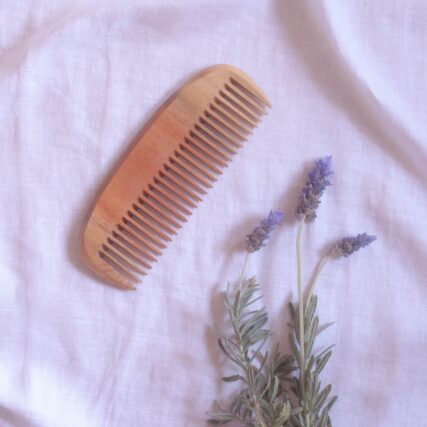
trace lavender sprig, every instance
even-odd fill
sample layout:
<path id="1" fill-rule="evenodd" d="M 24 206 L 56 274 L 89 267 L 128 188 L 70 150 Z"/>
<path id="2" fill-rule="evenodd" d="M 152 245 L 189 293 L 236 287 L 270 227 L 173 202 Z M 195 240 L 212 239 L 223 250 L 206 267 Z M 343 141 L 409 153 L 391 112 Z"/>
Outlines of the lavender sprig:
<path id="1" fill-rule="evenodd" d="M 315 337 L 321 330 L 318 326 L 318 317 L 313 317 L 316 308 L 317 298 L 313 293 L 316 284 L 321 271 L 330 257 L 347 257 L 376 240 L 376 237 L 363 233 L 353 237 L 347 237 L 334 244 L 331 249 L 321 260 L 317 267 L 304 301 L 300 300 L 298 305 L 303 308 L 304 315 L 302 323 L 300 318 L 296 317 L 295 309 L 291 306 L 291 312 L 294 323 L 294 334 L 291 338 L 291 342 L 296 359 L 299 363 L 300 372 L 306 375 L 301 375 L 299 379 L 295 378 L 296 390 L 299 401 L 303 409 L 302 413 L 295 415 L 291 421 L 295 421 L 296 425 L 303 427 L 310 427 L 314 425 L 331 426 L 329 412 L 336 400 L 336 396 L 326 403 L 327 398 L 331 390 L 331 385 L 327 386 L 321 391 L 317 391 L 318 376 L 321 371 L 331 356 L 331 346 L 316 356 L 310 355 Z M 321 398 L 322 403 L 319 407 L 316 402 Z M 319 397 L 313 400 L 309 397 L 315 395 Z M 311 367 L 305 373 L 305 366 Z M 301 336 L 301 328 L 302 324 L 304 332 Z M 304 347 L 307 352 L 304 354 Z"/>
<path id="2" fill-rule="evenodd" d="M 299 324 L 298 333 L 298 340 L 300 344 L 299 356 L 301 391 L 303 396 L 305 393 L 305 363 L 302 362 L 305 360 L 305 343 L 304 339 L 305 333 L 303 301 L 302 276 L 301 249 L 301 238 L 305 222 L 312 222 L 316 217 L 316 210 L 320 203 L 320 199 L 326 187 L 331 184 L 327 177 L 332 174 L 331 167 L 331 155 L 316 161 L 313 169 L 309 172 L 305 186 L 300 194 L 299 203 L 296 210 L 296 215 L 300 222 L 298 229 L 296 243 L 297 269 L 297 277 L 298 299 L 299 303 L 298 308 L 298 320 Z"/>
<path id="3" fill-rule="evenodd" d="M 332 185 L 328 178 L 333 173 L 331 170 L 331 163 L 332 157 L 328 156 L 316 161 L 313 169 L 309 172 L 305 186 L 302 190 L 296 212 L 297 218 L 306 222 L 313 222 L 316 217 L 316 210 L 320 204 L 320 199 L 327 186 Z"/>
<path id="4" fill-rule="evenodd" d="M 315 161 L 315 165 L 308 175 L 305 186 L 302 191 L 300 196 L 299 203 L 296 210 L 296 215 L 300 222 L 298 230 L 296 244 L 297 266 L 297 275 L 298 297 L 299 302 L 298 311 L 299 330 L 300 354 L 301 361 L 305 360 L 305 344 L 304 340 L 305 332 L 303 309 L 302 269 L 301 260 L 301 239 L 303 228 L 305 223 L 314 221 L 316 217 L 316 210 L 320 203 L 320 199 L 327 186 L 331 184 L 328 178 L 332 173 L 331 168 L 332 156 L 328 156 Z M 305 365 L 300 363 L 301 367 L 300 372 L 300 379 L 302 386 L 302 394 L 304 394 L 305 380 Z"/>
<path id="5" fill-rule="evenodd" d="M 313 292 L 314 288 L 316 284 L 321 271 L 329 259 L 332 258 L 348 257 L 349 256 L 360 249 L 365 247 L 376 240 L 376 236 L 366 234 L 365 232 L 354 237 L 346 237 L 342 239 L 333 245 L 331 249 L 321 260 L 317 266 L 312 280 L 309 286 L 306 297 L 306 301 L 308 301 Z"/>
<path id="6" fill-rule="evenodd" d="M 250 254 L 260 249 L 264 246 L 266 241 L 270 238 L 270 235 L 276 226 L 282 222 L 284 214 L 280 211 L 270 211 L 268 217 L 261 220 L 258 226 L 253 229 L 251 233 L 246 236 L 246 253 L 243 264 L 240 277 L 239 283 L 239 287 L 241 288 L 244 278 L 249 257 Z"/>
<path id="7" fill-rule="evenodd" d="M 299 410 L 293 409 L 282 386 L 282 382 L 290 380 L 289 375 L 293 369 L 293 360 L 292 356 L 280 354 L 278 347 L 270 361 L 269 352 L 263 353 L 261 349 L 271 334 L 269 330 L 264 328 L 268 320 L 268 316 L 265 308 L 248 310 L 260 298 L 254 295 L 260 290 L 255 278 L 245 280 L 244 276 L 248 260 L 250 254 L 262 248 L 274 229 L 283 220 L 283 213 L 279 211 L 270 211 L 269 215 L 260 222 L 246 238 L 246 252 L 240 277 L 238 291 L 233 295 L 229 287 L 225 295 L 225 305 L 233 327 L 233 333 L 229 336 L 223 336 L 219 341 L 219 346 L 228 358 L 238 366 L 240 373 L 222 378 L 225 382 L 242 381 L 244 386 L 243 391 L 237 395 L 228 410 L 220 408 L 220 412 L 210 414 L 210 422 L 217 424 L 225 424 L 232 421 L 239 421 L 241 426 L 258 427 L 283 426 L 290 416 L 296 414 Z"/>
<path id="8" fill-rule="evenodd" d="M 246 236 L 246 248 L 249 253 L 252 253 L 260 249 L 265 245 L 265 241 L 269 238 L 271 233 L 278 224 L 280 224 L 283 219 L 283 213 L 279 211 L 271 211 L 267 218 L 261 220 L 258 226 L 255 227 L 251 233 Z"/>
<path id="9" fill-rule="evenodd" d="M 348 237 L 344 238 L 335 245 L 332 250 L 332 256 L 337 257 L 347 257 L 362 248 L 365 247 L 371 243 L 376 240 L 376 236 L 370 235 L 363 233 L 358 235 L 354 237 Z"/>
<path id="10" fill-rule="evenodd" d="M 220 411 L 210 414 L 210 422 L 214 424 L 224 424 L 234 421 L 240 426 L 253 427 L 283 427 L 291 416 L 296 416 L 301 409 L 293 408 L 287 396 L 285 386 L 289 385 L 291 378 L 291 373 L 294 369 L 293 357 L 280 352 L 277 345 L 272 352 L 263 350 L 265 343 L 272 334 L 267 328 L 268 315 L 265 307 L 256 308 L 256 303 L 261 297 L 259 287 L 254 277 L 246 280 L 241 288 L 235 293 L 228 287 L 224 295 L 225 306 L 232 326 L 232 332 L 221 337 L 218 342 L 222 351 L 233 364 L 236 370 L 230 375 L 222 378 L 224 382 L 240 382 L 242 389 L 234 398 L 228 408 L 223 408 L 218 405 Z"/>

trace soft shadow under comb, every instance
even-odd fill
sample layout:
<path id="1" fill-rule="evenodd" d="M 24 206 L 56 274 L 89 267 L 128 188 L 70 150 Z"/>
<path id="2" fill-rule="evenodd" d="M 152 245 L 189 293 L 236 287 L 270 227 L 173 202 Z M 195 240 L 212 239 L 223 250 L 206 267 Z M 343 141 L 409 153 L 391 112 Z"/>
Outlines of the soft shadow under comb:
<path id="1" fill-rule="evenodd" d="M 269 101 L 257 85 L 239 69 L 228 65 L 217 65 L 204 70 L 179 89 L 169 100 L 165 102 L 146 126 L 141 136 L 123 158 L 97 197 L 85 223 L 82 240 L 81 255 L 88 266 L 101 278 L 111 284 L 127 289 L 135 289 L 135 285 L 148 271 L 162 253 L 171 238 L 187 219 L 195 207 L 248 137 L 271 105 Z"/>

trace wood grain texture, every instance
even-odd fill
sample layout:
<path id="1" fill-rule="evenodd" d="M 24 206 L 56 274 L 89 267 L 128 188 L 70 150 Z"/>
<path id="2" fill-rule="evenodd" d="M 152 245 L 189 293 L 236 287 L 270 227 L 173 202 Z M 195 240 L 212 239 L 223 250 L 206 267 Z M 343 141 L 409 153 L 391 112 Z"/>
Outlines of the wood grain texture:
<path id="1" fill-rule="evenodd" d="M 259 87 L 243 72 L 231 65 L 216 65 L 201 72 L 182 87 L 169 99 L 161 107 L 145 127 L 140 138 L 123 157 L 98 195 L 88 214 L 82 233 L 81 256 L 88 266 L 104 281 L 124 289 L 135 289 L 135 285 L 146 275 L 173 236 L 187 219 L 193 210 L 257 125 L 270 103 Z"/>

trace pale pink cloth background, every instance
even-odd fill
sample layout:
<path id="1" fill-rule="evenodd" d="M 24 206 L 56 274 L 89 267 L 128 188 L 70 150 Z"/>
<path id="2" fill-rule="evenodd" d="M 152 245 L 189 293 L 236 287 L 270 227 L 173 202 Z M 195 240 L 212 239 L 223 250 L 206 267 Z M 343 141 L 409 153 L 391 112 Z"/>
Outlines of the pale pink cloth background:
<path id="1" fill-rule="evenodd" d="M 242 255 L 235 249 L 256 221 L 272 208 L 283 208 L 288 219 L 266 249 L 252 257 L 249 273 L 258 272 L 276 338 L 287 341 L 285 302 L 295 295 L 294 212 L 297 195 L 311 160 L 331 153 L 334 164 L 334 186 L 327 190 L 316 222 L 308 228 L 304 245 L 304 278 L 309 278 L 312 268 L 326 244 L 344 235 L 365 231 L 378 235 L 378 242 L 353 257 L 328 265 L 321 279 L 319 313 L 324 321 L 336 322 L 322 338 L 322 344 L 337 343 L 324 380 L 332 383 L 340 401 L 332 412 L 333 426 L 393 427 L 426 426 L 427 352 L 427 242 L 427 146 L 427 2 L 419 1 L 197 0 L 152 0 L 103 3 L 5 0 L 0 3 L 0 115 L 1 119 L 0 240 L 0 425 L 25 427 L 202 426 L 214 398 L 226 399 L 231 389 L 220 384 L 220 376 L 231 371 L 216 345 L 216 328 L 221 328 L 223 309 L 218 292 L 238 276 Z M 242 68 L 264 88 L 275 107 L 205 199 L 136 293 L 124 293 L 102 284 L 86 271 L 78 257 L 78 237 L 85 211 L 107 174 L 146 120 L 172 91 L 201 68 L 218 63 L 230 63 Z"/>

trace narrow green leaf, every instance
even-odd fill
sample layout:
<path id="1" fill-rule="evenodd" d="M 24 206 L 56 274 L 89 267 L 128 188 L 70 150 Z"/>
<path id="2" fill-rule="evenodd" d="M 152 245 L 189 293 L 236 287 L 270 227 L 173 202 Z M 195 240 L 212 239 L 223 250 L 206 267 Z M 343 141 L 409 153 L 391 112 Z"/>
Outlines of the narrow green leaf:
<path id="1" fill-rule="evenodd" d="M 272 383 L 272 389 L 270 392 L 270 403 L 273 403 L 275 400 L 276 399 L 279 388 L 280 381 L 279 380 L 277 376 L 275 376 Z"/>
<path id="2" fill-rule="evenodd" d="M 317 412 L 322 406 L 326 400 L 331 390 L 331 386 L 329 385 L 327 386 L 326 386 L 318 396 L 314 405 L 312 409 L 313 412 Z"/>
<path id="3" fill-rule="evenodd" d="M 238 314 L 239 313 L 239 309 L 240 295 L 241 291 L 239 289 L 236 294 L 233 306 L 233 309 L 234 313 Z"/>
<path id="4" fill-rule="evenodd" d="M 332 351 L 330 350 L 319 359 L 317 360 L 316 364 L 315 373 L 319 375 L 321 371 L 322 371 L 329 360 L 332 354 Z"/>
<path id="5" fill-rule="evenodd" d="M 212 424 L 225 424 L 230 422 L 234 420 L 235 418 L 233 414 L 227 413 L 223 412 L 225 413 L 213 413 L 209 414 L 210 418 L 208 421 Z"/>
<path id="6" fill-rule="evenodd" d="M 334 396 L 327 405 L 328 412 L 330 412 L 331 409 L 335 403 L 338 399 L 338 396 Z"/>
<path id="7" fill-rule="evenodd" d="M 319 320 L 317 316 L 315 316 L 310 326 L 310 328 L 308 332 L 306 346 L 306 356 L 308 357 L 311 353 L 313 346 L 314 340 L 316 336 Z"/>
<path id="8" fill-rule="evenodd" d="M 328 417 L 328 412 L 327 408 L 324 408 L 321 414 L 321 416 L 317 424 L 318 426 L 319 427 L 327 427 Z"/>
<path id="9" fill-rule="evenodd" d="M 314 356 L 310 356 L 310 357 L 306 366 L 306 370 L 308 371 L 312 371 L 311 370 L 313 366 L 314 362 L 315 359 Z"/>
<path id="10" fill-rule="evenodd" d="M 326 348 L 315 357 L 318 359 L 319 359 L 330 350 L 336 345 L 334 344 L 332 345 L 331 345 Z"/>
<path id="11" fill-rule="evenodd" d="M 292 352 L 299 366 L 301 367 L 301 358 L 299 350 L 296 345 L 296 343 L 292 334 L 289 334 L 289 340 L 291 347 Z"/>
<path id="12" fill-rule="evenodd" d="M 234 382 L 240 380 L 244 380 L 244 378 L 240 375 L 236 374 L 231 376 L 222 377 L 222 380 L 225 382 Z"/>
<path id="13" fill-rule="evenodd" d="M 294 305 L 290 302 L 289 301 L 289 305 L 288 305 L 292 320 L 294 320 L 295 316 L 295 310 Z"/>
<path id="14" fill-rule="evenodd" d="M 317 307 L 317 295 L 316 297 L 315 295 L 310 297 L 309 301 L 307 301 L 304 305 L 304 320 L 305 324 L 309 325 L 311 323 L 312 319 Z"/>
<path id="15" fill-rule="evenodd" d="M 240 365 L 240 362 L 237 357 L 229 346 L 228 347 L 227 339 L 223 337 L 224 338 L 220 338 L 218 341 L 219 346 L 226 356 L 235 363 Z"/>

